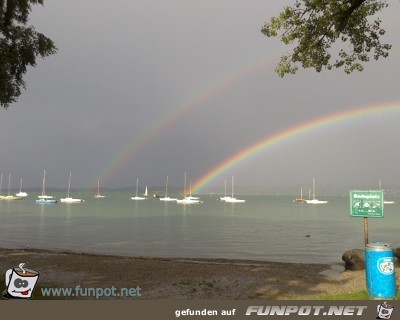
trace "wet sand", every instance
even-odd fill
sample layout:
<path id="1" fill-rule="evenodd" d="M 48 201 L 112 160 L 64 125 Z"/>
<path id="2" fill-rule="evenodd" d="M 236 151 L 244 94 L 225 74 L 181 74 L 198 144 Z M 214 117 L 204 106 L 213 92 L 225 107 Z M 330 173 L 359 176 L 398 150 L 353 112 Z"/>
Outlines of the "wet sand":
<path id="1" fill-rule="evenodd" d="M 140 288 L 140 295 L 133 299 L 268 299 L 290 299 L 294 300 L 323 298 L 323 296 L 350 292 L 365 289 L 365 271 L 344 271 L 341 265 L 285 263 L 258 261 L 215 259 L 151 258 L 102 255 L 55 250 L 29 249 L 0 249 L 0 268 L 3 272 L 23 262 L 29 268 L 36 270 L 40 273 L 40 278 L 32 299 L 50 299 L 42 297 L 41 288 L 74 288 L 78 285 L 82 288 Z M 77 297 L 57 297 L 57 299 L 77 299 Z M 5 290 L 5 283 L 0 283 L 0 291 Z M 93 296 L 80 299 L 95 299 Z M 398 278 L 400 270 L 396 270 Z M 124 299 L 120 297 L 113 299 Z"/>

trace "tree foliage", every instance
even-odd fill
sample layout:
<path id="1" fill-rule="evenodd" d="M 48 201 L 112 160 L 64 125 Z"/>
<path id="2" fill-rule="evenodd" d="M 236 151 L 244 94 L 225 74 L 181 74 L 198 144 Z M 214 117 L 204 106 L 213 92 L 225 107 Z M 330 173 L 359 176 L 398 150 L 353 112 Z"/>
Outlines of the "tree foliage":
<path id="1" fill-rule="evenodd" d="M 28 66 L 36 66 L 36 58 L 39 56 L 43 58 L 55 53 L 57 50 L 52 40 L 42 34 L 37 32 L 33 26 L 27 26 L 28 18 L 32 5 L 39 4 L 43 5 L 43 0 L 0 0 L 0 106 L 7 109 L 11 103 L 15 102 L 20 95 L 22 88 L 26 89 L 26 84 L 23 78 L 27 70 Z"/>
<path id="2" fill-rule="evenodd" d="M 370 60 L 371 55 L 375 60 L 388 56 L 388 52 L 391 48 L 391 44 L 382 44 L 381 39 L 385 32 L 381 27 L 381 20 L 373 16 L 388 6 L 387 1 L 379 0 L 296 0 L 294 5 L 285 7 L 283 11 L 276 17 L 271 18 L 261 29 L 262 33 L 269 37 L 279 37 L 282 42 L 287 45 L 295 45 L 291 53 L 282 56 L 279 64 L 276 69 L 277 74 L 282 77 L 286 74 L 294 74 L 298 69 L 299 64 L 304 68 L 313 68 L 319 72 L 323 69 L 343 68 L 346 73 L 363 70 L 363 64 Z"/>

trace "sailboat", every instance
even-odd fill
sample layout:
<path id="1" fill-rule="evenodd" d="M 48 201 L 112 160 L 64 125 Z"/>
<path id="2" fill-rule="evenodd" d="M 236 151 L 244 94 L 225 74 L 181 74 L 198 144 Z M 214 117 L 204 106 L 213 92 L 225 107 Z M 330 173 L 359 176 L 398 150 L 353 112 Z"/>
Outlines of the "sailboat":
<path id="1" fill-rule="evenodd" d="M 313 198 L 309 200 L 306 200 L 306 203 L 309 204 L 325 204 L 329 202 L 327 201 L 322 201 L 315 198 L 315 176 L 313 179 Z"/>
<path id="2" fill-rule="evenodd" d="M 143 195 L 146 197 L 148 197 L 148 188 L 146 185 L 145 190 L 145 191 Z"/>
<path id="3" fill-rule="evenodd" d="M 85 201 L 82 199 L 74 198 L 70 197 L 70 193 L 71 177 L 71 172 L 70 170 L 69 176 L 69 180 L 67 196 L 66 198 L 61 198 L 60 201 L 64 203 L 82 203 Z"/>
<path id="4" fill-rule="evenodd" d="M 35 200 L 36 203 L 43 204 L 48 204 L 57 203 L 57 201 L 53 196 L 47 195 L 46 196 L 45 189 L 45 180 L 46 176 L 45 169 L 43 174 L 42 189 L 42 194 L 37 197 L 39 198 Z"/>
<path id="5" fill-rule="evenodd" d="M 194 200 L 200 200 L 199 197 L 192 196 L 192 181 L 190 181 L 190 183 L 189 196 L 186 197 L 186 198 Z"/>
<path id="6" fill-rule="evenodd" d="M 176 198 L 172 198 L 168 197 L 168 191 L 167 193 L 168 187 L 168 177 L 167 175 L 166 182 L 166 188 L 165 197 L 161 198 L 158 198 L 161 200 L 159 201 L 175 202 L 178 200 Z"/>
<path id="7" fill-rule="evenodd" d="M 224 195 L 225 193 L 224 197 L 220 197 L 220 201 L 226 201 L 227 199 L 231 199 L 231 197 L 229 196 L 227 196 L 227 190 L 226 192 L 227 187 L 226 180 L 224 180 L 225 191 Z"/>
<path id="8" fill-rule="evenodd" d="M 175 202 L 182 204 L 189 204 L 200 203 L 200 202 L 199 198 L 195 197 L 192 197 L 190 192 L 190 196 L 186 196 L 186 173 L 185 171 L 184 178 L 184 191 L 183 189 L 184 198 L 182 199 L 177 199 L 177 201 Z"/>
<path id="9" fill-rule="evenodd" d="M 44 171 L 42 185 L 42 195 L 39 195 L 38 198 L 41 199 L 54 199 L 54 197 L 50 195 L 47 195 L 45 192 L 45 185 L 46 173 L 44 169 Z"/>
<path id="10" fill-rule="evenodd" d="M 137 177 L 136 186 L 136 193 L 135 197 L 131 197 L 131 200 L 147 200 L 145 199 L 147 198 L 138 196 L 138 179 Z"/>
<path id="11" fill-rule="evenodd" d="M 10 195 L 10 190 L 11 178 L 11 174 L 9 174 L 8 192 L 8 195 L 1 198 L 1 200 L 19 200 L 23 199 L 23 197 L 14 195 Z"/>
<path id="12" fill-rule="evenodd" d="M 300 193 L 300 198 L 297 198 L 293 200 L 293 202 L 298 203 L 304 203 L 308 202 L 304 199 L 303 198 L 303 191 L 301 186 Z"/>
<path id="13" fill-rule="evenodd" d="M 225 202 L 230 203 L 243 203 L 246 201 L 241 199 L 236 199 L 234 196 L 234 178 L 232 175 L 232 196 L 228 198 L 225 199 Z"/>
<path id="14" fill-rule="evenodd" d="M 22 191 L 22 176 L 20 179 L 20 191 L 17 193 L 16 194 L 17 197 L 23 197 L 23 198 L 28 196 L 28 194 L 27 193 Z"/>
<path id="15" fill-rule="evenodd" d="M 101 194 L 100 195 L 99 188 L 100 190 L 99 186 L 100 188 L 100 182 L 98 179 L 97 188 L 97 194 L 93 197 L 97 199 L 102 199 L 106 198 L 106 196 Z"/>
<path id="16" fill-rule="evenodd" d="M 384 200 L 384 204 L 393 204 L 396 202 L 392 201 Z M 383 193 L 382 185 L 382 182 L 380 178 L 379 180 L 379 190 L 382 190 Z"/>

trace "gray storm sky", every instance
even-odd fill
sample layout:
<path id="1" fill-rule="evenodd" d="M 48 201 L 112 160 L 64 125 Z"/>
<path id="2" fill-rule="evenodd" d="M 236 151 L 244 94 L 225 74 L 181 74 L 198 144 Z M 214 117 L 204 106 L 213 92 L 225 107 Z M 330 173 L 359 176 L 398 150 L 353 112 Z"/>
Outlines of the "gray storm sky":
<path id="1" fill-rule="evenodd" d="M 167 175 L 173 186 L 182 186 L 185 170 L 189 180 L 195 181 L 231 156 L 261 140 L 302 123 L 346 110 L 397 101 L 400 107 L 399 73 L 400 67 L 400 32 L 397 21 L 400 3 L 392 1 L 389 8 L 380 15 L 387 33 L 385 39 L 393 45 L 389 58 L 368 63 L 364 72 L 346 75 L 342 70 L 318 73 L 311 70 L 300 70 L 298 74 L 281 79 L 274 72 L 279 56 L 289 50 L 276 39 L 269 39 L 261 34 L 260 29 L 269 18 L 278 14 L 289 1 L 202 0 L 198 1 L 70 0 L 53 0 L 35 7 L 29 22 L 54 41 L 59 51 L 27 72 L 27 89 L 15 104 L 0 113 L 0 172 L 13 177 L 13 188 L 17 188 L 21 176 L 26 187 L 41 187 L 42 169 L 46 169 L 48 187 L 63 187 L 67 185 L 68 173 L 72 171 L 74 187 L 94 186 L 99 178 L 103 188 L 133 186 L 138 176 L 141 185 L 163 185 Z M 212 180 L 210 186 L 223 187 L 223 181 L 234 174 L 237 191 L 247 186 L 307 185 L 315 175 L 319 184 L 377 187 L 379 177 L 386 187 L 400 183 L 400 132 L 399 127 L 400 113 L 381 113 L 309 132 L 283 142 L 247 158 Z"/>

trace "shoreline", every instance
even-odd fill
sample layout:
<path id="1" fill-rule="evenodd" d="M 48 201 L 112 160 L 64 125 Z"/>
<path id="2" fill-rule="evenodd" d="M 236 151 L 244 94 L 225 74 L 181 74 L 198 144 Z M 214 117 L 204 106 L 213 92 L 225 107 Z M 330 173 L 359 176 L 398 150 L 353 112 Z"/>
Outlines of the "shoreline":
<path id="1" fill-rule="evenodd" d="M 135 258 L 169 260 L 174 260 L 213 261 L 239 262 L 241 261 L 251 263 L 272 263 L 295 264 L 300 264 L 331 265 L 344 265 L 340 255 L 335 261 L 334 259 L 328 260 L 322 260 L 315 262 L 311 258 L 307 261 L 304 261 L 294 258 L 295 261 L 289 259 L 276 259 L 270 260 L 267 258 L 260 260 L 256 258 L 248 257 L 240 258 L 242 257 L 232 257 L 210 256 L 165 256 L 161 255 L 157 256 L 146 255 L 140 254 L 136 255 L 126 252 L 115 253 L 96 251 L 82 251 L 78 249 L 71 248 L 48 247 L 20 246 L 22 247 L 15 246 L 7 247 L 7 243 L 4 247 L 0 245 L 0 250 L 23 250 L 35 252 L 36 251 L 71 254 L 79 254 L 99 256 L 107 256 L 119 258 Z"/>
<path id="2" fill-rule="evenodd" d="M 327 264 L 313 264 L 244 260 L 197 258 L 169 258 L 105 255 L 64 250 L 36 249 L 12 249 L 0 248 L 0 266 L 3 272 L 23 262 L 29 268 L 36 270 L 40 273 L 40 279 L 33 295 L 32 299 L 78 299 L 74 297 L 42 297 L 41 288 L 74 288 L 78 285 L 82 288 L 114 288 L 140 287 L 142 295 L 133 298 L 146 300 L 163 299 L 187 299 L 191 300 L 202 299 L 233 299 L 246 300 L 250 299 L 289 300 L 313 299 L 323 296 L 365 289 L 365 271 L 342 271 Z M 0 283 L 1 292 L 5 289 L 5 283 Z M 91 296 L 79 299 L 96 299 Z M 108 299 L 125 299 L 121 297 Z"/>
<path id="3" fill-rule="evenodd" d="M 215 257 L 202 257 L 194 256 L 196 257 L 186 256 L 155 256 L 135 255 L 131 255 L 127 253 L 114 253 L 116 254 L 98 252 L 84 251 L 80 251 L 72 249 L 56 248 L 47 248 L 25 247 L 13 247 L 9 248 L 5 247 L 0 247 L 0 255 L 3 250 L 12 250 L 24 252 L 39 253 L 67 254 L 74 255 L 99 256 L 106 256 L 114 258 L 128 258 L 150 260 L 167 260 L 198 263 L 218 263 L 241 264 L 275 264 L 273 263 L 282 264 L 314 265 L 322 265 L 326 266 L 339 265 L 344 265 L 344 261 L 336 262 L 305 262 L 270 260 L 260 260 L 248 258 L 237 258 Z"/>

